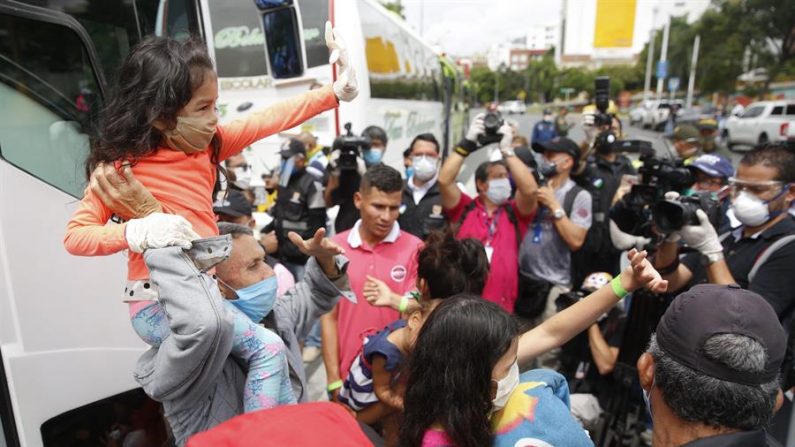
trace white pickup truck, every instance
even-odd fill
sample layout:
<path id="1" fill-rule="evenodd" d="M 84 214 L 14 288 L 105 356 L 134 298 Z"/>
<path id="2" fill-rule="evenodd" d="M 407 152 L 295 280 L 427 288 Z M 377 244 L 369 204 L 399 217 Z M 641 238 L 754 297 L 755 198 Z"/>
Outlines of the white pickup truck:
<path id="1" fill-rule="evenodd" d="M 790 138 L 795 122 L 795 100 L 782 100 L 778 101 L 764 101 L 752 103 L 738 115 L 729 117 L 723 132 L 724 140 L 730 149 L 737 144 L 750 145 L 755 145 L 764 143 L 785 141 Z"/>
<path id="2" fill-rule="evenodd" d="M 665 126 L 670 114 L 671 106 L 674 103 L 677 107 L 677 118 L 681 117 L 684 113 L 683 108 L 683 101 L 679 100 L 670 101 L 666 100 L 656 101 L 650 101 L 645 108 L 645 112 L 642 117 L 642 126 L 650 128 L 654 130 L 662 130 Z"/>

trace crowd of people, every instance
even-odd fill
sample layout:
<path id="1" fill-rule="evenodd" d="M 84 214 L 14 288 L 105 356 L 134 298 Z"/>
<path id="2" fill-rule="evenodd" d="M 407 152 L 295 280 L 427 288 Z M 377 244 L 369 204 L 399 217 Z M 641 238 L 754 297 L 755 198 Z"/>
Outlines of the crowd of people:
<path id="1" fill-rule="evenodd" d="M 290 439 L 289 445 L 308 445 L 314 418 L 339 445 L 441 446 L 528 445 L 590 446 L 602 440 L 618 388 L 625 387 L 631 401 L 648 409 L 647 425 L 655 446 L 778 446 L 767 429 L 779 408 L 792 405 L 782 394 L 791 387 L 795 291 L 786 285 L 795 254 L 795 223 L 789 211 L 795 197 L 795 151 L 772 144 L 749 151 L 737 166 L 710 150 L 698 130 L 681 123 L 673 132 L 673 145 L 694 182 L 680 191 L 663 191 L 668 202 L 715 201 L 718 219 L 710 219 L 702 206 L 678 229 L 635 234 L 615 221 L 613 209 L 638 177 L 637 166 L 611 143 L 622 138 L 619 118 L 590 125 L 588 140 L 580 144 L 566 137 L 571 128 L 563 111 L 555 121 L 548 110 L 528 141 L 508 122 L 498 129 L 502 139 L 487 150 L 481 143 L 485 116 L 474 116 L 465 137 L 454 147 L 443 148 L 432 133 L 417 134 L 404 152 L 405 173 L 380 162 L 390 145 L 386 131 L 373 125 L 363 131 L 369 146 L 351 162 L 336 148 L 323 148 L 309 131 L 283 142 L 280 167 L 263 178 L 267 194 L 258 196 L 251 188 L 251 169 L 241 151 L 255 141 L 292 127 L 357 96 L 356 78 L 346 51 L 328 26 L 325 38 L 340 74 L 333 85 L 316 89 L 227 125 L 218 124 L 214 106 L 218 91 L 212 64 L 199 42 L 152 38 L 137 46 L 126 59 L 88 161 L 90 185 L 67 229 L 64 245 L 71 254 L 93 256 L 129 251 L 128 277 L 124 292 L 134 330 L 149 346 L 132 373 L 147 395 L 160 403 L 176 445 L 257 445 L 245 440 Z M 611 379 L 626 339 L 635 338 L 624 298 L 631 293 L 635 307 L 654 296 L 669 296 L 656 331 L 630 366 L 638 369 L 632 386 Z M 330 404 L 310 404 L 305 363 L 310 349 L 322 352 Z M 458 183 L 461 169 L 476 151 L 492 151 L 474 171 L 474 192 Z M 303 423 L 285 436 L 279 423 L 288 416 Z M 253 212 L 266 210 L 273 221 L 260 229 Z M 268 431 L 239 421 L 248 417 L 270 423 Z M 339 209 L 333 220 L 326 211 Z"/>

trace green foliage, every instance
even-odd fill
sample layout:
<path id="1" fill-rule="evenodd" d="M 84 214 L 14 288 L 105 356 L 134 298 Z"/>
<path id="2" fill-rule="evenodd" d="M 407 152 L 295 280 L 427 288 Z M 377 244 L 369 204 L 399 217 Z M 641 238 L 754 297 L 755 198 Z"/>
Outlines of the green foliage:
<path id="1" fill-rule="evenodd" d="M 400 0 L 394 1 L 382 1 L 381 3 L 386 9 L 391 11 L 398 15 L 404 20 L 406 19 L 405 14 L 404 8 Z"/>

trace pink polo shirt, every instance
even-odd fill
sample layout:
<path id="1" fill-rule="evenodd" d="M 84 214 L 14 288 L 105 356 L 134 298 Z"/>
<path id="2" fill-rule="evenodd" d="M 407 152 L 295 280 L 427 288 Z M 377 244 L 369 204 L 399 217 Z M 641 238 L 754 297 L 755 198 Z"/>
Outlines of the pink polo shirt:
<path id="1" fill-rule="evenodd" d="M 403 294 L 415 289 L 417 272 L 417 252 L 422 248 L 422 241 L 411 234 L 401 231 L 397 222 L 384 240 L 374 247 L 369 247 L 361 239 L 359 230 L 362 220 L 358 220 L 352 229 L 335 235 L 332 239 L 345 249 L 345 255 L 350 261 L 347 272 L 352 292 L 356 295 L 357 303 L 353 304 L 347 299 L 340 299 L 337 305 L 338 315 L 337 325 L 340 366 L 340 377 L 346 378 L 350 366 L 362 347 L 362 335 L 371 330 L 380 330 L 400 317 L 399 312 L 387 307 L 377 307 L 369 304 L 362 293 L 367 274 L 373 276 L 385 282 L 393 292 Z"/>
<path id="2" fill-rule="evenodd" d="M 475 206 L 466 216 L 456 235 L 457 239 L 473 238 L 481 241 L 485 246 L 490 245 L 493 250 L 489 274 L 482 294 L 484 298 L 499 305 L 509 312 L 513 313 L 515 301 L 518 294 L 518 246 L 515 226 L 510 221 L 505 207 L 510 206 L 518 222 L 519 240 L 523 238 L 535 214 L 521 215 L 513 199 L 489 217 L 479 197 L 474 200 Z M 458 204 L 451 209 L 445 211 L 451 223 L 457 223 L 461 218 L 466 208 L 474 199 L 462 193 Z"/>

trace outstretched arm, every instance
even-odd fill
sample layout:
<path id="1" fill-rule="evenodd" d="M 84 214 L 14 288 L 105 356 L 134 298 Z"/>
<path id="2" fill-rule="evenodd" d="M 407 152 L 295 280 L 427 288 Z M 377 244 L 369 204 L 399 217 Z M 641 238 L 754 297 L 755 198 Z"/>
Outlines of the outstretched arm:
<path id="1" fill-rule="evenodd" d="M 599 316 L 611 308 L 622 296 L 618 296 L 610 283 L 566 309 L 562 311 L 535 328 L 523 334 L 519 339 L 518 356 L 521 364 L 565 343 L 595 322 Z M 666 292 L 668 284 L 652 266 L 646 258 L 646 251 L 640 252 L 634 249 L 627 253 L 631 263 L 619 276 L 618 280 L 622 288 L 628 292 L 644 287 L 656 293 Z"/>

